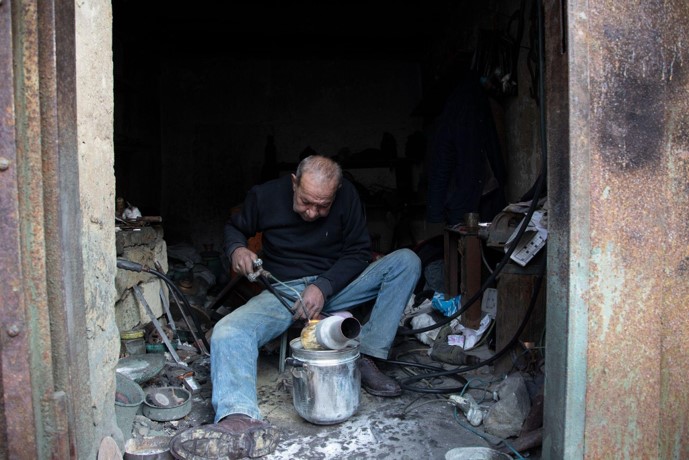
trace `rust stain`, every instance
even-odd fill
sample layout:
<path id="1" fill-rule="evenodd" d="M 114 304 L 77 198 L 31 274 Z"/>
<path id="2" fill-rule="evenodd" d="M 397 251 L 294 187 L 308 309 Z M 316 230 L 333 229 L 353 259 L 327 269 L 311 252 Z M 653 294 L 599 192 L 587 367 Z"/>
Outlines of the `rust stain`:
<path id="1" fill-rule="evenodd" d="M 686 59 L 687 50 L 677 48 L 677 41 L 687 43 L 687 8 L 677 3 L 655 1 L 624 3 L 608 1 L 595 5 L 589 10 L 591 50 L 591 161 L 589 167 L 591 183 L 591 254 L 588 297 L 589 321 L 588 376 L 586 410 L 585 457 L 686 458 L 688 452 L 676 441 L 687 437 L 689 404 L 681 389 L 681 381 L 689 376 L 679 364 L 683 359 L 679 351 L 689 346 L 689 330 L 677 307 L 689 302 L 686 274 L 689 265 L 687 238 L 688 230 L 686 115 L 689 108 L 686 100 L 687 78 L 681 62 Z"/>
<path id="2" fill-rule="evenodd" d="M 2 84 L 0 88 L 0 156 L 7 161 L 7 168 L 0 172 L 0 228 L 0 260 L 4 270 L 3 281 L 0 285 L 0 297 L 2 301 L 0 308 L 0 374 L 3 393 L 0 416 L 0 436 L 1 452 L 12 458 L 35 458 L 36 433 L 33 424 L 33 403 L 31 391 L 30 372 L 28 360 L 29 352 L 29 339 L 25 316 L 25 304 L 23 296 L 18 198 L 18 175 L 15 130 L 15 113 L 14 88 L 13 84 Z M 0 49 L 0 82 L 14 82 L 14 54 L 11 19 L 11 4 L 6 4 L 0 10 L 0 41 L 4 44 Z"/>

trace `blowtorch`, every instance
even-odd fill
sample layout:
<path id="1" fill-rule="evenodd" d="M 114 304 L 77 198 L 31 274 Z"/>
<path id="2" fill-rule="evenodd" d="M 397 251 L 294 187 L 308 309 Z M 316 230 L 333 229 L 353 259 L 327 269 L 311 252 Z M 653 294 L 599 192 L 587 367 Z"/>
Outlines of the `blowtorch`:
<path id="1" fill-rule="evenodd" d="M 321 320 L 309 319 L 303 302 L 299 293 L 295 291 L 297 298 L 293 297 L 283 292 L 279 292 L 269 281 L 271 279 L 280 284 L 284 284 L 262 268 L 263 262 L 260 258 L 253 261 L 254 271 L 246 275 L 248 280 L 252 282 L 259 280 L 281 303 L 294 317 L 296 313 L 287 302 L 288 300 L 301 306 L 304 317 L 308 321 L 300 335 L 302 345 L 304 349 L 317 350 L 339 350 L 344 348 L 360 335 L 361 325 L 358 320 L 351 315 L 347 317 L 320 313 L 327 318 Z"/>

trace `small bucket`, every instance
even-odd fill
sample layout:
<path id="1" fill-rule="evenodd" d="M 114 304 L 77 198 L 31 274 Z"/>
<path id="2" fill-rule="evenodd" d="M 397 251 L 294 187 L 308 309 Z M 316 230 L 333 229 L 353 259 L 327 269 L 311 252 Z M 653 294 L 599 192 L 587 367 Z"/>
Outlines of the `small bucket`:
<path id="1" fill-rule="evenodd" d="M 352 346 L 339 350 L 308 350 L 303 348 L 300 337 L 289 342 L 293 357 L 287 362 L 292 366 L 293 386 L 293 402 L 296 410 L 302 418 L 312 423 L 320 425 L 329 425 L 343 422 L 353 415 L 358 409 L 360 396 L 360 372 L 358 366 L 359 351 L 358 346 Z"/>
<path id="2" fill-rule="evenodd" d="M 132 437 L 132 429 L 135 416 L 141 411 L 141 407 L 145 397 L 145 394 L 141 386 L 131 379 L 119 373 L 116 373 L 116 384 L 115 407 L 116 418 L 118 426 L 121 430 L 126 441 Z"/>

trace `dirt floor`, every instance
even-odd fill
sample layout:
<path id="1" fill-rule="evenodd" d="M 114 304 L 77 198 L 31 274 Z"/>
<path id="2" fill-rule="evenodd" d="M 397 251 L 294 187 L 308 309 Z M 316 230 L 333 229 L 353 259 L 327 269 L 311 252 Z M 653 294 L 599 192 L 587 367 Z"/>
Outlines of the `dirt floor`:
<path id="1" fill-rule="evenodd" d="M 493 367 L 484 367 L 465 376 L 467 380 L 460 381 L 450 378 L 437 378 L 414 383 L 415 390 L 405 389 L 400 397 L 390 398 L 372 396 L 361 390 L 358 410 L 343 422 L 332 425 L 317 425 L 304 420 L 297 412 L 293 403 L 291 367 L 279 372 L 279 354 L 275 348 L 270 352 L 263 350 L 259 358 L 258 389 L 259 405 L 264 417 L 282 431 L 281 441 L 276 451 L 264 459 L 333 459 L 426 459 L 503 458 L 495 456 L 461 456 L 458 448 L 481 447 L 512 453 L 511 458 L 521 458 L 499 439 L 484 432 L 482 426 L 472 427 L 461 410 L 451 403 L 441 388 L 450 387 L 465 390 L 486 407 L 493 403 L 492 388 L 505 375 L 493 375 Z M 208 357 L 195 353 L 191 347 L 178 350 L 180 356 L 194 371 L 194 380 L 200 387 L 193 395 L 190 412 L 181 419 L 168 421 L 155 421 L 141 414 L 136 416 L 132 428 L 133 443 L 154 436 L 171 437 L 187 428 L 213 422 L 213 411 L 210 400 L 211 392 Z M 185 371 L 168 359 L 161 370 L 140 385 L 147 394 L 166 386 L 181 386 L 180 376 Z M 443 365 L 430 360 L 424 352 L 424 346 L 414 340 L 407 340 L 396 351 L 400 361 L 416 361 L 436 366 Z M 416 367 L 385 363 L 380 369 L 402 381 L 421 371 Z M 540 458 L 538 448 L 519 452 L 522 457 Z M 530 386 L 539 379 L 539 375 L 522 372 Z M 519 444 L 519 438 L 513 438 L 507 442 Z"/>

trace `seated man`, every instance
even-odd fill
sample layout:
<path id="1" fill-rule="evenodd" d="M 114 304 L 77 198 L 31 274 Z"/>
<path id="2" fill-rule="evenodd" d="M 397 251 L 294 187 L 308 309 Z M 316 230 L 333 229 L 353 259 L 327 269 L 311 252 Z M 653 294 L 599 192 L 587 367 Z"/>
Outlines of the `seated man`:
<path id="1" fill-rule="evenodd" d="M 231 217 L 225 228 L 225 248 L 235 271 L 242 275 L 252 274 L 258 255 L 247 248 L 247 239 L 261 231 L 263 268 L 280 282 L 273 285 L 275 289 L 292 297 L 299 291 L 302 299 L 291 306 L 293 316 L 271 291 L 265 290 L 216 323 L 211 340 L 212 403 L 215 410 L 215 424 L 189 429 L 172 439 L 171 450 L 179 458 L 238 458 L 263 456 L 273 451 L 278 443 L 279 432 L 260 417 L 256 393 L 258 352 L 260 348 L 286 331 L 295 320 L 317 318 L 320 313 L 344 310 L 376 298 L 370 317 L 360 333 L 360 366 L 363 389 L 377 396 L 398 396 L 402 392 L 397 382 L 381 373 L 373 362 L 374 358 L 387 358 L 400 318 L 420 275 L 421 263 L 414 251 L 401 249 L 371 263 L 370 239 L 361 202 L 354 186 L 343 178 L 339 165 L 331 159 L 314 155 L 301 160 L 296 173 L 253 187 L 248 194 L 241 212 Z"/>

